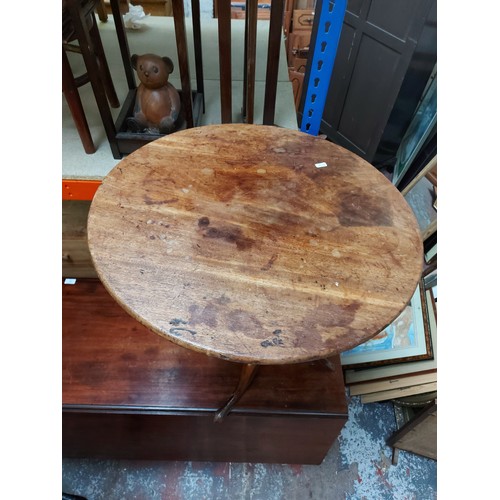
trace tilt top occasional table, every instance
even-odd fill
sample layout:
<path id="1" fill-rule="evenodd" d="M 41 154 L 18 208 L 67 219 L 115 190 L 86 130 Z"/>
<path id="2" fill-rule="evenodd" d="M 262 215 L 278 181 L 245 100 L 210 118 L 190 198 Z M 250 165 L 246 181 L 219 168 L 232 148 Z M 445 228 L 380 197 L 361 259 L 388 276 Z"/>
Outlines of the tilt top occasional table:
<path id="1" fill-rule="evenodd" d="M 171 134 L 145 145 L 119 162 L 103 181 L 92 202 L 88 220 L 88 244 L 98 276 L 112 297 L 130 314 L 156 334 L 187 348 L 243 365 L 238 388 L 216 415 L 216 422 L 226 416 L 250 384 L 259 365 L 299 363 L 328 358 L 368 340 L 393 321 L 410 300 L 422 273 L 422 240 L 414 214 L 398 190 L 370 164 L 337 145 L 304 133 L 271 126 L 228 124 L 194 128 Z"/>

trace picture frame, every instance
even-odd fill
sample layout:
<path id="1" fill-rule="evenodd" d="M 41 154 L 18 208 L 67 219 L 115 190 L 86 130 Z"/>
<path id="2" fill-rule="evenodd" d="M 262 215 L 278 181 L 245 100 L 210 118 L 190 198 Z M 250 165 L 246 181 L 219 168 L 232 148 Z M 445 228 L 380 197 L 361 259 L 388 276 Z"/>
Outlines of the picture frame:
<path id="1" fill-rule="evenodd" d="M 394 167 L 392 179 L 393 184 L 397 186 L 410 168 L 412 163 L 431 135 L 437 126 L 437 72 L 434 71 L 424 92 L 422 99 L 402 140 L 396 155 L 396 163 Z"/>
<path id="2" fill-rule="evenodd" d="M 437 230 L 437 179 L 437 161 L 437 156 L 434 156 L 432 159 L 419 173 L 401 192 L 410 207 L 415 215 L 421 232 L 422 238 L 424 242 L 430 238 Z"/>
<path id="3" fill-rule="evenodd" d="M 438 360 L 437 325 L 437 313 L 431 290 L 425 290 L 425 304 L 427 311 L 427 317 L 429 321 L 429 326 L 433 356 L 432 359 L 419 360 L 399 363 L 376 366 L 369 366 L 362 368 L 354 366 L 353 369 L 344 368 L 344 374 L 345 384 L 350 387 L 357 384 L 380 380 L 405 377 L 426 373 L 437 372 Z"/>
<path id="4" fill-rule="evenodd" d="M 421 279 L 408 305 L 396 319 L 376 336 L 368 341 L 348 351 L 340 353 L 341 364 L 344 370 L 357 370 L 417 361 L 430 360 L 434 357 L 427 310 L 424 283 Z"/>

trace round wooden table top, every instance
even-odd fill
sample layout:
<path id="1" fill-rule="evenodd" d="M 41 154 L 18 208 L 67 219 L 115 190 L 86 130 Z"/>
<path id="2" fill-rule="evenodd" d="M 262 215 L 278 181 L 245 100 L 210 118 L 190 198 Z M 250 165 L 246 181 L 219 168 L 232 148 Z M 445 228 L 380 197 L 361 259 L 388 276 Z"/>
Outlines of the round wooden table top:
<path id="1" fill-rule="evenodd" d="M 337 145 L 305 133 L 269 126 L 235 124 L 198 127 L 171 134 L 148 144 L 123 159 L 105 178 L 92 202 L 88 220 L 88 243 L 96 270 L 106 289 L 125 310 L 154 332 L 181 346 L 232 361 L 253 364 L 286 364 L 326 358 L 368 340 L 393 321 L 411 299 L 421 275 L 423 246 L 417 221 L 400 192 L 372 165 Z"/>

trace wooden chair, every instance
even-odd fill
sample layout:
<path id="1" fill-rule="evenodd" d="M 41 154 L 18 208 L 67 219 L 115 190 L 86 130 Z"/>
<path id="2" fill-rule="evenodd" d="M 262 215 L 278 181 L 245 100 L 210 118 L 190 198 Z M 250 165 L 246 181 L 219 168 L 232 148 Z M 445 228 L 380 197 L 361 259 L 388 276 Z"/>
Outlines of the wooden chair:
<path id="1" fill-rule="evenodd" d="M 95 16 L 95 10 L 101 8 L 100 0 L 62 0 L 62 89 L 86 153 L 91 154 L 96 151 L 79 93 L 78 88 L 90 82 L 92 86 L 97 103 L 106 131 L 113 130 L 114 126 L 108 104 L 115 108 L 120 106 L 106 59 Z M 68 60 L 67 52 L 75 52 L 81 54 L 84 59 L 86 70 L 82 75 L 75 76 Z"/>
<path id="2" fill-rule="evenodd" d="M 270 16 L 265 88 L 263 119 L 263 125 L 274 125 L 280 51 L 284 11 L 284 0 L 273 0 L 271 4 Z M 232 123 L 232 85 L 231 62 L 231 0 L 214 0 L 215 15 L 218 19 L 219 49 L 221 108 L 221 123 Z M 254 123 L 254 110 L 255 78 L 258 7 L 258 0 L 245 0 L 245 29 L 243 91 L 242 115 L 243 121 L 250 124 Z"/>

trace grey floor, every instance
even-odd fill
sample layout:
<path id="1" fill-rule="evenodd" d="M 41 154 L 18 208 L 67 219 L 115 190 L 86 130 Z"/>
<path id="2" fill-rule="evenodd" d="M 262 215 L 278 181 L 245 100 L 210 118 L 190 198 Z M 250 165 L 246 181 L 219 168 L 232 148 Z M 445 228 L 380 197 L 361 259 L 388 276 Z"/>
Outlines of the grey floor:
<path id="1" fill-rule="evenodd" d="M 62 459 L 62 487 L 64 492 L 81 495 L 90 500 L 160 500 L 302 500 L 306 499 L 321 500 L 373 500 L 384 499 L 407 500 L 432 500 L 437 498 L 437 461 L 408 452 L 400 451 L 397 465 L 392 465 L 392 449 L 386 445 L 386 439 L 397 429 L 394 408 L 391 402 L 361 404 L 359 397 L 351 397 L 349 401 L 349 419 L 321 465 L 299 465 L 232 463 L 133 461 L 126 460 Z"/>

